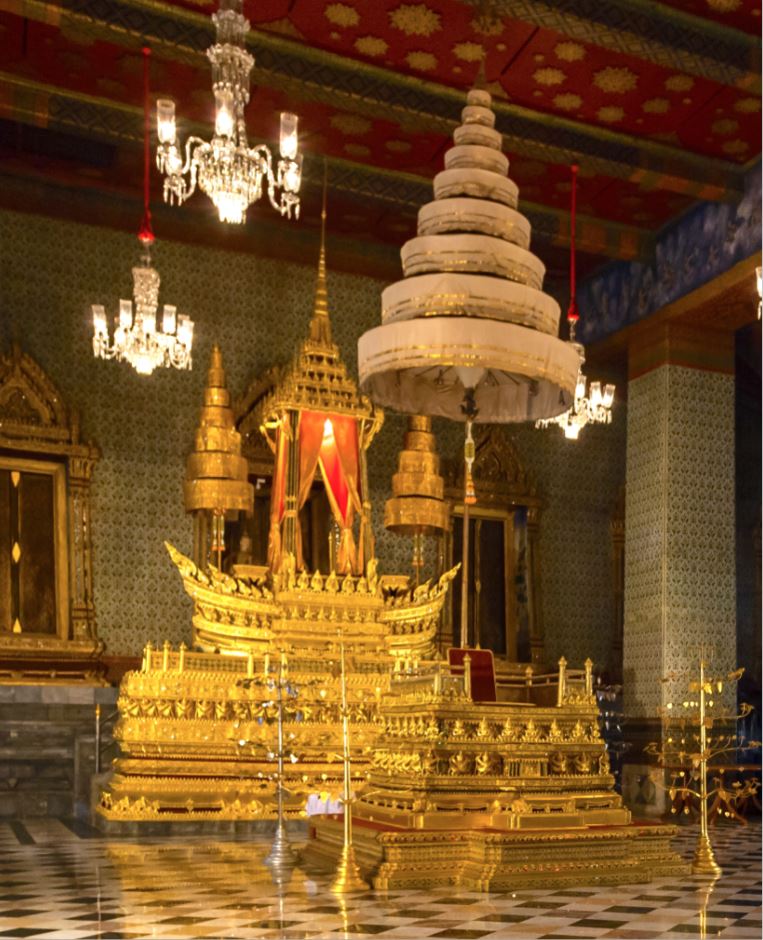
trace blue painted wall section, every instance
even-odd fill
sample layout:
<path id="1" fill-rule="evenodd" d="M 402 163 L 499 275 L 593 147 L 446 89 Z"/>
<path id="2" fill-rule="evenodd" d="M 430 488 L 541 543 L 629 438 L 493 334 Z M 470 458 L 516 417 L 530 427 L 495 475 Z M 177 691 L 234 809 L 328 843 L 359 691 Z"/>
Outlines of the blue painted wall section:
<path id="1" fill-rule="evenodd" d="M 648 265 L 637 262 L 616 262 L 584 281 L 577 292 L 581 316 L 578 332 L 580 339 L 587 344 L 597 341 L 632 323 L 636 322 L 701 286 L 761 249 L 761 165 L 757 164 L 746 175 L 743 198 L 737 203 L 701 203 L 675 223 L 665 228 L 658 236 L 654 261 Z"/>

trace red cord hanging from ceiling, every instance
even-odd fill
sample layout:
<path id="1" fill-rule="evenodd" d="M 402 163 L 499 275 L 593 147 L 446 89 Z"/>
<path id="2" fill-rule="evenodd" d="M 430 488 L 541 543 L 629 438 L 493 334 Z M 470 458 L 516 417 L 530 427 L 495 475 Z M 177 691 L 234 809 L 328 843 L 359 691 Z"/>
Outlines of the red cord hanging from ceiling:
<path id="1" fill-rule="evenodd" d="M 571 167 L 571 203 L 570 226 L 570 301 L 567 316 L 568 322 L 572 326 L 579 320 L 579 314 L 576 297 L 576 197 L 578 166 L 574 164 Z"/>
<path id="2" fill-rule="evenodd" d="M 141 242 L 147 247 L 153 242 L 155 238 L 152 227 L 150 204 L 150 112 L 149 89 L 149 61 L 151 50 L 147 45 L 142 48 L 143 58 L 144 109 L 144 177 L 143 194 L 144 210 L 138 237 Z"/>

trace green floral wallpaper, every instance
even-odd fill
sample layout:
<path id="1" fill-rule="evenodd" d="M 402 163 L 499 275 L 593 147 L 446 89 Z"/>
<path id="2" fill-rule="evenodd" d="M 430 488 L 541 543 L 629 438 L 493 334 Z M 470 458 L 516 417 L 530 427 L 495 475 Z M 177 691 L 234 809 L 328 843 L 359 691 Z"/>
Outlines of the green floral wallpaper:
<path id="1" fill-rule="evenodd" d="M 113 317 L 121 295 L 128 298 L 138 245 L 134 238 L 117 231 L 10 212 L 0 212 L 0 348 L 17 339 L 54 379 L 69 405 L 80 410 L 84 435 L 97 443 L 103 452 L 94 480 L 95 600 L 99 631 L 111 653 L 136 653 L 146 642 L 190 640 L 190 609 L 162 543 L 166 539 L 189 552 L 192 526 L 181 505 L 184 459 L 191 446 L 211 343 L 222 346 L 231 391 L 236 396 L 250 379 L 274 363 L 285 360 L 304 335 L 312 306 L 316 259 L 307 258 L 304 265 L 282 263 L 239 253 L 159 241 L 153 257 L 162 279 L 159 303 L 172 303 L 196 321 L 195 367 L 191 373 L 163 370 L 142 378 L 126 365 L 92 358 L 90 304 L 102 302 Z M 520 427 L 510 432 L 546 503 L 541 530 L 543 614 L 550 660 L 563 654 L 575 665 L 589 655 L 600 665 L 608 663 L 613 627 L 610 516 L 625 473 L 625 407 L 617 403 L 612 427 L 587 428 L 577 443 L 564 441 L 561 432 Z M 332 273 L 328 243 L 329 289 L 334 333 L 352 371 L 358 334 L 378 322 L 381 282 L 366 277 Z M 384 571 L 407 571 L 411 552 L 407 540 L 386 534 L 380 520 L 406 422 L 390 414 L 372 450 L 370 463 L 378 550 Z M 438 424 L 441 455 L 460 453 L 461 430 Z"/>

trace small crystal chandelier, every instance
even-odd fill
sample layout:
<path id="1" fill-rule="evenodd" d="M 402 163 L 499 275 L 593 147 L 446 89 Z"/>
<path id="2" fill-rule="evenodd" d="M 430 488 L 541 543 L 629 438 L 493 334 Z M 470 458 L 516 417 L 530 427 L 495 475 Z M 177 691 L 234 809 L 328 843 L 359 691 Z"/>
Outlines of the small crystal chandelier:
<path id="1" fill-rule="evenodd" d="M 140 375 L 149 375 L 159 366 L 188 369 L 192 367 L 191 351 L 193 338 L 193 322 L 185 315 L 177 315 L 176 306 L 164 305 L 161 332 L 157 328 L 157 316 L 160 275 L 151 264 L 150 248 L 154 238 L 151 222 L 149 191 L 149 138 L 148 65 L 150 50 L 144 46 L 144 214 L 138 238 L 142 246 L 140 264 L 132 268 L 135 311 L 133 314 L 133 301 L 120 299 L 119 315 L 115 320 L 114 339 L 110 341 L 106 312 L 103 305 L 92 304 L 94 330 L 93 351 L 97 358 L 124 360 L 130 363 Z"/>
<path id="2" fill-rule="evenodd" d="M 555 417 L 536 421 L 535 428 L 561 427 L 566 438 L 577 440 L 581 429 L 586 425 L 593 423 L 611 423 L 612 417 L 611 409 L 614 401 L 615 389 L 614 384 L 606 384 L 603 390 L 600 382 L 592 382 L 587 395 L 587 378 L 582 370 L 585 360 L 584 346 L 575 340 L 575 332 L 579 314 L 576 298 L 576 271 L 575 256 L 577 165 L 573 165 L 571 169 L 572 175 L 570 228 L 570 284 L 571 296 L 567 316 L 569 327 L 569 343 L 579 353 L 580 365 L 573 403 L 567 411 Z"/>
<path id="3" fill-rule="evenodd" d="M 181 204 L 189 198 L 198 186 L 214 203 L 221 221 L 239 224 L 244 223 L 248 206 L 259 200 L 265 186 L 271 205 L 282 215 L 299 218 L 302 155 L 298 153 L 297 115 L 285 112 L 281 114 L 280 135 L 280 158 L 275 169 L 270 149 L 262 143 L 250 148 L 247 140 L 244 110 L 250 99 L 249 81 L 255 58 L 245 49 L 245 38 L 251 24 L 242 13 L 242 0 L 220 0 L 219 11 L 212 16 L 218 39 L 207 51 L 212 70 L 212 82 L 216 105 L 215 131 L 210 143 L 192 135 L 185 143 L 185 161 L 177 137 L 174 100 L 161 98 L 157 102 L 157 167 L 166 177 L 164 183 L 165 202 Z M 280 199 L 276 197 L 276 190 L 280 190 Z"/>

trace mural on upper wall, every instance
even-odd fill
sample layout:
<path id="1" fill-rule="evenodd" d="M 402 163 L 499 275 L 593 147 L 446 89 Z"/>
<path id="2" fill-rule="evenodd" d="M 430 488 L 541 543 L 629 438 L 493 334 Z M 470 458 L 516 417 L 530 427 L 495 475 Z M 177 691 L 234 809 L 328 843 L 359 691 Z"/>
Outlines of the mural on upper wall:
<path id="1" fill-rule="evenodd" d="M 212 343 L 222 346 L 229 388 L 235 398 L 257 374 L 289 358 L 305 334 L 313 304 L 317 258 L 300 266 L 239 253 L 161 241 L 154 258 L 162 277 L 162 298 L 196 321 L 194 367 L 191 373 L 160 369 L 146 379 L 127 365 L 93 358 L 90 304 L 103 303 L 112 317 L 118 309 L 119 296 L 131 296 L 130 266 L 138 255 L 134 237 L 111 230 L 16 213 L 0 212 L 0 229 L 4 234 L 0 347 L 8 347 L 15 337 L 39 362 L 82 415 L 84 431 L 98 441 L 103 453 L 93 494 L 94 585 L 99 635 L 107 643 L 107 653 L 138 653 L 147 641 L 191 641 L 191 610 L 164 546 L 165 538 L 190 553 L 193 527 L 182 506 L 185 459 L 192 446 Z M 587 428 L 577 443 L 565 441 L 561 433 L 524 426 L 510 430 L 526 467 L 533 473 L 545 502 L 540 535 L 541 571 L 546 650 L 551 662 L 563 654 L 574 664 L 590 655 L 602 667 L 608 661 L 613 630 L 610 513 L 625 474 L 625 406 L 617 403 L 612 426 Z M 410 541 L 383 530 L 383 513 L 405 428 L 405 418 L 389 413 L 371 452 L 370 480 L 378 554 L 384 571 L 410 573 Z M 329 298 L 334 336 L 352 373 L 356 373 L 356 337 L 378 322 L 381 281 L 329 271 Z M 435 424 L 440 455 L 457 458 L 463 451 L 463 428 L 440 421 Z"/>
<path id="2" fill-rule="evenodd" d="M 584 343 L 594 342 L 645 317 L 702 285 L 761 249 L 761 168 L 759 164 L 746 175 L 744 193 L 739 203 L 703 203 L 688 212 L 680 221 L 667 227 L 657 238 L 654 261 L 648 265 L 637 262 L 615 263 L 585 281 L 578 290 L 581 318 L 578 333 Z"/>

